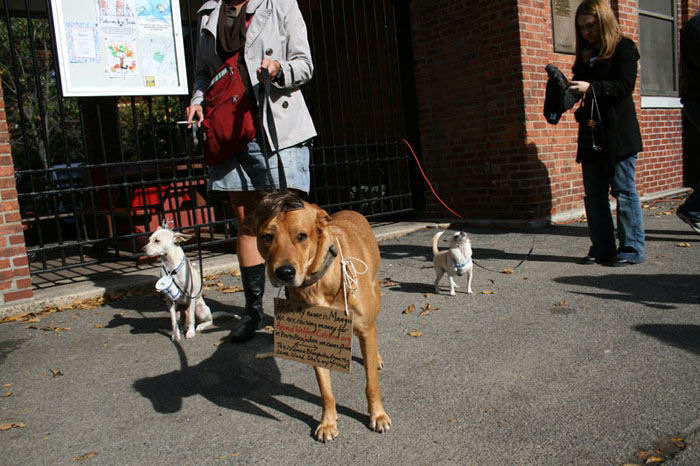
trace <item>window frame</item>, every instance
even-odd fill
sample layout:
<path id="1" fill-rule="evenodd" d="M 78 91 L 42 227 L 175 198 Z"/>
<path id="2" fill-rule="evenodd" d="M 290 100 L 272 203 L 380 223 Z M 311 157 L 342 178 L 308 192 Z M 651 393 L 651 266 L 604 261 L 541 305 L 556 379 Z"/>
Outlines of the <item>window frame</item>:
<path id="1" fill-rule="evenodd" d="M 642 77 L 644 70 L 644 55 L 642 52 L 640 60 L 641 65 L 640 78 L 640 86 L 642 98 L 642 107 L 653 108 L 677 108 L 681 107 L 679 95 L 679 71 L 678 66 L 679 60 L 678 27 L 678 7 L 676 1 L 671 1 L 672 16 L 644 9 L 639 6 L 640 2 L 638 2 L 639 33 L 641 43 L 642 34 L 641 17 L 644 16 L 671 22 L 673 32 L 672 55 L 673 64 L 672 68 L 673 78 L 673 89 L 667 89 L 659 91 L 649 91 L 644 89 Z"/>

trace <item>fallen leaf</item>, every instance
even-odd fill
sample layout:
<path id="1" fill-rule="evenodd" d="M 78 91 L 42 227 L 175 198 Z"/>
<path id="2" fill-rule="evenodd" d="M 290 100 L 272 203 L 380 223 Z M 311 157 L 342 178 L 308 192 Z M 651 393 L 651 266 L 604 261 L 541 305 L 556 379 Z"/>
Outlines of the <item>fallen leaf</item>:
<path id="1" fill-rule="evenodd" d="M 654 455 L 647 457 L 645 461 L 645 464 L 653 464 L 662 463 L 664 460 L 664 458 L 660 456 Z"/>
<path id="2" fill-rule="evenodd" d="M 274 330 L 274 327 L 270 325 L 266 325 L 264 328 L 264 330 L 271 332 L 275 331 Z"/>
<path id="3" fill-rule="evenodd" d="M 266 352 L 264 353 L 259 353 L 255 354 L 255 358 L 258 359 L 265 359 L 269 358 L 274 357 L 274 352 Z"/>
<path id="4" fill-rule="evenodd" d="M 26 319 L 26 322 L 31 323 L 36 323 L 40 322 L 40 318 L 38 317 L 33 317 Z"/>
<path id="5" fill-rule="evenodd" d="M 691 246 L 691 244 L 686 242 L 681 242 L 683 243 L 677 243 L 676 247 L 690 248 Z"/>
<path id="6" fill-rule="evenodd" d="M 224 341 L 221 341 L 214 343 L 214 346 L 217 347 L 224 343 Z"/>
<path id="7" fill-rule="evenodd" d="M 677 447 L 681 449 L 683 449 L 686 447 L 685 440 L 684 438 L 680 437 L 674 437 L 676 438 L 671 438 L 672 443 Z"/>
<path id="8" fill-rule="evenodd" d="M 449 418 L 448 423 L 456 423 L 457 421 L 457 419 L 453 418 L 451 419 L 450 420 Z"/>
<path id="9" fill-rule="evenodd" d="M 430 293 L 425 293 L 424 296 L 425 298 L 429 298 L 434 294 Z"/>
<path id="10" fill-rule="evenodd" d="M 568 305 L 567 304 L 567 302 L 563 300 L 554 304 L 554 306 L 559 307 Z"/>
<path id="11" fill-rule="evenodd" d="M 22 422 L 14 422 L 12 423 L 0 423 L 0 431 L 5 431 L 16 428 L 22 428 L 26 427 L 26 424 Z"/>
<path id="12" fill-rule="evenodd" d="M 400 284 L 397 282 L 395 282 L 389 278 L 384 278 L 379 280 L 380 287 L 390 287 L 397 286 Z"/>
<path id="13" fill-rule="evenodd" d="M 64 374 L 61 370 L 57 369 L 49 369 L 52 375 L 52 378 L 54 378 L 59 376 L 63 376 Z"/>
<path id="14" fill-rule="evenodd" d="M 420 316 L 424 316 L 429 315 L 432 311 L 437 310 L 439 310 L 439 308 L 434 308 L 428 303 L 426 303 L 423 307 L 423 311 L 418 315 Z"/>
<path id="15" fill-rule="evenodd" d="M 13 392 L 8 392 L 8 393 L 3 396 L 3 397 L 7 398 L 12 396 L 13 394 Z"/>
<path id="16" fill-rule="evenodd" d="M 5 384 L 1 386 L 0 387 L 1 388 L 10 388 L 14 385 L 12 383 L 9 383 Z"/>
<path id="17" fill-rule="evenodd" d="M 508 268 L 504 268 L 502 272 L 502 273 L 507 274 L 511 274 L 513 273 L 513 269 Z"/>
<path id="18" fill-rule="evenodd" d="M 416 308 L 414 304 L 412 304 L 407 307 L 407 308 L 402 311 L 402 314 L 409 314 L 413 312 Z"/>
<path id="19" fill-rule="evenodd" d="M 491 290 L 484 290 L 480 293 L 482 294 L 486 294 L 489 295 L 496 294 L 496 292 Z"/>
<path id="20" fill-rule="evenodd" d="M 94 451 L 92 451 L 82 455 L 72 458 L 72 461 L 76 462 L 79 461 L 83 461 L 98 455 L 98 452 Z"/>
<path id="21" fill-rule="evenodd" d="M 243 291 L 243 288 L 239 286 L 233 286 L 229 287 L 224 287 L 219 290 L 220 292 L 225 293 L 234 293 L 238 292 Z"/>
<path id="22" fill-rule="evenodd" d="M 424 333 L 419 330 L 416 329 L 412 331 L 407 334 L 413 337 L 419 337 L 423 335 L 423 334 Z"/>
<path id="23" fill-rule="evenodd" d="M 100 324 L 95 324 L 95 328 L 104 328 L 104 325 Z"/>

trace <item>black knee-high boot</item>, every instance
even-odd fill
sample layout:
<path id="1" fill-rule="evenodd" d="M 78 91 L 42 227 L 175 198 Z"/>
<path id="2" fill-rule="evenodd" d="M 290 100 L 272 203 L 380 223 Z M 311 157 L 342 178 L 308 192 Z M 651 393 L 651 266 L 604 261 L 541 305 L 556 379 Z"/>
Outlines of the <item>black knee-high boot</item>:
<path id="1" fill-rule="evenodd" d="M 231 341 L 235 343 L 245 342 L 251 339 L 255 336 L 255 331 L 261 327 L 263 316 L 263 306 L 262 302 L 265 283 L 265 263 L 248 267 L 241 267 L 241 277 L 244 290 L 245 302 L 245 309 L 241 317 L 232 330 L 230 336 Z"/>

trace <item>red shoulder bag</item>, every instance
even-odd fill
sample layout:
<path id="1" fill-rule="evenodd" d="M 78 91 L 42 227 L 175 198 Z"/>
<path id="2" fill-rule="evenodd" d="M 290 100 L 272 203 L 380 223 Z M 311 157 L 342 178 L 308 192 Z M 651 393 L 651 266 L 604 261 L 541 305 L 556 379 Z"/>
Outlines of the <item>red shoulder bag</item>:
<path id="1" fill-rule="evenodd" d="M 212 79 L 205 94 L 203 105 L 204 109 L 204 118 L 200 126 L 202 134 L 202 147 L 205 164 L 209 166 L 219 164 L 232 157 L 236 156 L 256 135 L 252 101 L 246 90 L 237 65 L 239 53 L 238 51 L 222 65 Z"/>

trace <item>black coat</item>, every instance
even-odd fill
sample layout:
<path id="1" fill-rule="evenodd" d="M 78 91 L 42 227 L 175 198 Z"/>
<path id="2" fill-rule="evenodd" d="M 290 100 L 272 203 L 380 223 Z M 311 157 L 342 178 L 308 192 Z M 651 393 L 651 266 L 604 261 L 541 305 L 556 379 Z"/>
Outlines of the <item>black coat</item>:
<path id="1" fill-rule="evenodd" d="M 573 68 L 573 80 L 586 81 L 591 84 L 601 111 L 602 124 L 605 135 L 605 147 L 604 154 L 589 151 L 583 148 L 579 137 L 577 161 L 597 161 L 618 162 L 643 150 L 641 134 L 632 96 L 637 76 L 637 64 L 640 56 L 635 44 L 631 39 L 623 37 L 618 44 L 612 57 L 606 60 L 595 60 L 592 65 L 577 58 Z M 585 97 L 583 107 L 575 112 L 576 118 L 580 125 L 579 132 L 590 116 L 590 106 L 593 95 L 589 92 Z"/>

